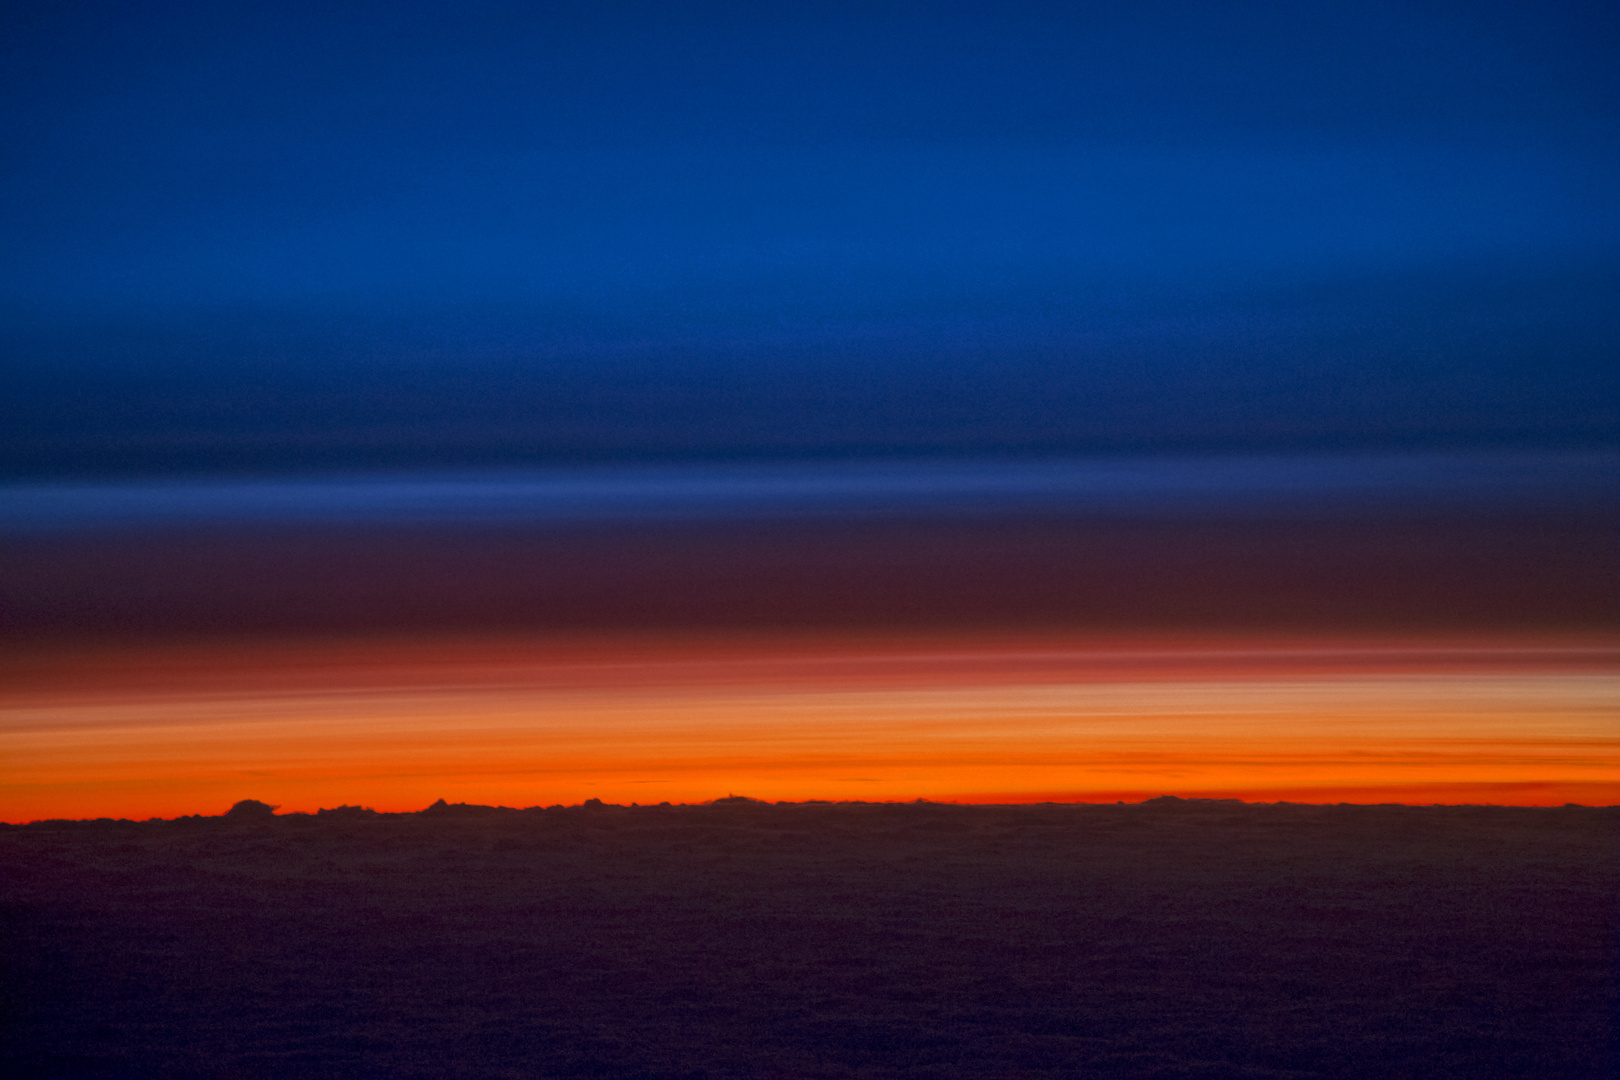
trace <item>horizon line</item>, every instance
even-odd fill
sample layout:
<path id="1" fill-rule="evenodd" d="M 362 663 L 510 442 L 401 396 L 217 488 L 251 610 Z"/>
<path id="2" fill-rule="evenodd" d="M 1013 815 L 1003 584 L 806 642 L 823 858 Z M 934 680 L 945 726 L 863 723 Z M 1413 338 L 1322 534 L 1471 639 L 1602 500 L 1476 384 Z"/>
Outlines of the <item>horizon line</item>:
<path id="1" fill-rule="evenodd" d="M 666 810 L 753 806 L 758 807 L 853 806 L 991 808 L 1036 807 L 1138 807 L 1150 805 L 1215 804 L 1266 807 L 1453 809 L 1557 810 L 1561 809 L 1620 810 L 1620 803 L 1582 803 L 1400 802 L 1313 801 L 1304 798 L 1265 800 L 1216 795 L 1180 796 L 1168 793 L 1131 799 L 1023 799 L 998 801 L 971 799 L 931 799 L 927 798 L 771 800 L 732 795 L 694 802 L 618 803 L 592 798 L 576 803 L 538 804 L 521 807 L 438 800 L 419 810 L 384 810 L 348 804 L 309 811 L 299 810 L 277 813 L 280 807 L 244 799 L 220 814 L 191 813 L 168 817 L 37 818 L 24 821 L 0 821 L 0 827 L 14 828 L 53 824 L 147 824 L 234 820 L 252 822 L 306 818 L 396 818 L 468 813 L 529 813 L 566 810 Z"/>

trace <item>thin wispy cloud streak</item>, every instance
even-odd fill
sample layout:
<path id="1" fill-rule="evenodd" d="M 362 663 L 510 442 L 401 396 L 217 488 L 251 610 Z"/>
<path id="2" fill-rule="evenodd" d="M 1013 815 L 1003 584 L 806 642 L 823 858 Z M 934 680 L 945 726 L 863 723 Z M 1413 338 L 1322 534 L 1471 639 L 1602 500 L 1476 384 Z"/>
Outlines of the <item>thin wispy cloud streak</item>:
<path id="1" fill-rule="evenodd" d="M 1271 456 L 1125 459 L 1120 460 L 649 466 L 471 474 L 382 474 L 290 479 L 239 479 L 11 484 L 0 488 L 0 532 L 28 534 L 136 527 L 269 524 L 546 524 L 685 519 L 1063 513 L 1251 514 L 1268 512 L 1357 513 L 1415 507 L 1458 510 L 1605 507 L 1620 499 L 1620 454 L 1567 453 Z"/>

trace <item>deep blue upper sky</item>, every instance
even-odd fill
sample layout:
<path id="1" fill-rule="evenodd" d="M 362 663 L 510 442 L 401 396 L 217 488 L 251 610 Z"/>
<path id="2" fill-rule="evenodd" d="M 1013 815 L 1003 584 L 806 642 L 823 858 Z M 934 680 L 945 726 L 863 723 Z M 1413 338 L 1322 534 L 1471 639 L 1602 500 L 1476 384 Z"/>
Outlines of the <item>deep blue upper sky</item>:
<path id="1" fill-rule="evenodd" d="M 1582 444 L 1615 442 L 1620 376 L 1620 9 L 1613 4 L 1467 3 L 992 5 L 7 3 L 0 11 L 0 388 L 8 402 L 1 470 L 15 474 L 476 464 L 611 458 Z"/>

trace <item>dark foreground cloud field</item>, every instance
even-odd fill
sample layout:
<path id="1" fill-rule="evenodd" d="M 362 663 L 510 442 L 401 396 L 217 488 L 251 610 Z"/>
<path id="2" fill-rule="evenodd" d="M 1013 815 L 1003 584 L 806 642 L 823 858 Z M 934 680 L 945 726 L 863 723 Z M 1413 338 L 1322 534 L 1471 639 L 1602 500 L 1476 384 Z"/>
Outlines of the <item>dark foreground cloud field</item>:
<path id="1" fill-rule="evenodd" d="M 63 822 L 1 827 L 8 970 L 16 988 L 7 1007 L 22 1032 L 1 1051 L 9 1076 L 162 1077 L 880 1077 L 1361 1078 L 1371 1076 L 1599 1080 L 1613 1073 L 1615 809 L 1268 805 L 1166 799 L 1117 806 L 767 805 L 736 798 L 700 806 L 604 806 L 519 810 L 437 804 L 422 813 L 379 815 L 354 807 L 301 816 L 245 813 L 161 822 Z"/>

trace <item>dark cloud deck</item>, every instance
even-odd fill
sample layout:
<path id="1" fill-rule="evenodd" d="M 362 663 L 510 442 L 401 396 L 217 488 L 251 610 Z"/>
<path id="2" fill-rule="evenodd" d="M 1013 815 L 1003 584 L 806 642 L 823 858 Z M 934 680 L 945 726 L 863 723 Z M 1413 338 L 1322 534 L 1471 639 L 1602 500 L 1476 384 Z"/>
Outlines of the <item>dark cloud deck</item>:
<path id="1" fill-rule="evenodd" d="M 1324 807 L 1162 800 L 1123 806 L 764 805 L 508 810 L 452 806 L 404 816 L 351 811 L 261 819 L 48 823 L 2 828 L 9 1028 L 3 1062 L 10 1077 L 107 1077 L 953 1077 L 1608 1077 L 1612 1066 L 1618 821 L 1614 808 Z"/>

